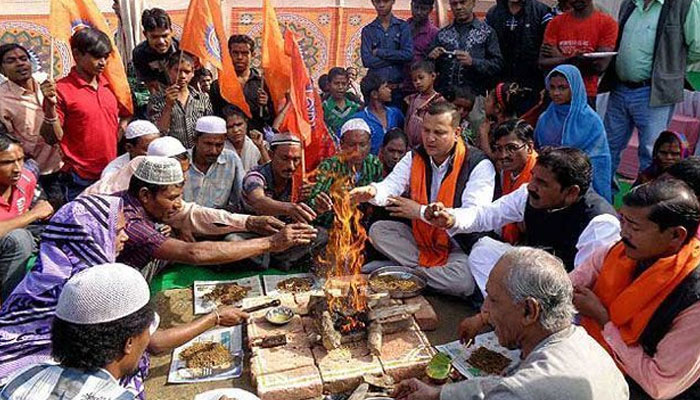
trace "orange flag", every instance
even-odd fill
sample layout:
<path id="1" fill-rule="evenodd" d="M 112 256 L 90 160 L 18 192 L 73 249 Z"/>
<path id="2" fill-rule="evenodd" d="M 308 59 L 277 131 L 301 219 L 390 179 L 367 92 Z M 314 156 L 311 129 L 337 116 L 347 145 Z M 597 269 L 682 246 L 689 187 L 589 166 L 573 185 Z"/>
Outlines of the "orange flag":
<path id="1" fill-rule="evenodd" d="M 225 33 L 220 5 L 218 0 L 191 0 L 187 12 L 183 33 L 180 42 L 180 49 L 190 53 L 199 58 L 202 65 L 208 63 L 218 69 L 218 76 L 222 97 L 230 103 L 239 107 L 250 117 L 251 113 L 243 92 L 242 86 L 238 80 L 228 49 L 220 45 L 227 42 Z"/>
<path id="2" fill-rule="evenodd" d="M 263 0 L 263 16 L 262 47 L 262 66 L 265 82 L 269 90 L 276 109 L 279 109 L 285 100 L 285 93 L 290 89 L 291 63 L 289 56 L 285 54 L 284 47 L 284 41 L 274 8 L 270 3 L 273 0 Z"/>
<path id="3" fill-rule="evenodd" d="M 111 31 L 104 17 L 93 0 L 51 0 L 50 7 L 50 13 L 49 28 L 52 38 L 64 41 L 68 43 L 73 33 L 85 27 L 92 27 L 106 33 L 110 38 L 113 50 L 108 58 L 104 74 L 110 84 L 119 103 L 133 114 L 133 106 L 131 94 L 125 70 L 118 50 L 110 33 Z"/>
<path id="4" fill-rule="evenodd" d="M 296 39 L 291 29 L 287 29 L 284 36 L 285 54 L 291 58 L 291 89 L 290 96 L 292 105 L 283 123 L 283 127 L 300 137 L 304 145 L 305 151 L 305 166 L 307 171 L 313 170 L 321 160 L 334 154 L 335 150 L 334 142 L 330 137 L 324 122 L 323 110 L 320 97 L 314 87 Z"/>

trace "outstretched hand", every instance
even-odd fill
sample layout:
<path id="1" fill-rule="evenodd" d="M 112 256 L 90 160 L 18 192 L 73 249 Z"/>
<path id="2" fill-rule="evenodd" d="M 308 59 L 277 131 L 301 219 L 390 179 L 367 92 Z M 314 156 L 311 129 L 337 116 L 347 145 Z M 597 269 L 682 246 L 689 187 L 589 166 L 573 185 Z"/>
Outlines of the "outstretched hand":
<path id="1" fill-rule="evenodd" d="M 452 228 L 455 224 L 455 218 L 441 202 L 432 203 L 427 206 L 425 211 L 424 218 L 431 224 L 437 227 L 444 229 L 448 229 Z"/>

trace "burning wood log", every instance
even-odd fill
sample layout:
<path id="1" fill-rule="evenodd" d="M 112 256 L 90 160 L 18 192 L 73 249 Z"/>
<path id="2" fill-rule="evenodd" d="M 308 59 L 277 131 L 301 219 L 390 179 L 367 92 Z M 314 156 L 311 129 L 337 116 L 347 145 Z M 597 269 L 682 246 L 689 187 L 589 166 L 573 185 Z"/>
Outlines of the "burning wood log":
<path id="1" fill-rule="evenodd" d="M 368 346 L 372 355 L 379 356 L 381 352 L 382 342 L 382 337 L 383 335 L 382 330 L 382 326 L 379 322 L 374 322 L 369 325 L 367 339 L 368 337 Z"/>
<path id="2" fill-rule="evenodd" d="M 334 327 L 334 323 L 332 319 L 329 311 L 324 311 L 321 316 L 321 329 L 322 343 L 325 349 L 329 351 L 339 348 L 341 344 L 341 335 Z"/>
<path id="3" fill-rule="evenodd" d="M 421 307 L 419 304 L 403 304 L 405 305 L 400 305 L 376 309 L 371 310 L 368 314 L 368 319 L 371 321 L 387 318 L 402 314 L 407 314 L 412 315 L 419 311 Z"/>

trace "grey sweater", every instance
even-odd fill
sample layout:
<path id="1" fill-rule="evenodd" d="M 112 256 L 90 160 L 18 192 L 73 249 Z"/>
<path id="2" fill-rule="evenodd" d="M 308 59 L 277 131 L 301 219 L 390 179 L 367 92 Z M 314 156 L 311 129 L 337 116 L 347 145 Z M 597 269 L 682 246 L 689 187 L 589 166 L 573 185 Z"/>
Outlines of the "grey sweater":
<path id="1" fill-rule="evenodd" d="M 479 399 L 500 400 L 530 399 L 535 400 L 625 400 L 629 398 L 629 389 L 624 377 L 606 351 L 580 327 L 572 326 L 546 338 L 523 360 L 503 377 L 484 377 L 446 385 L 442 388 L 440 400 L 475 400 Z"/>

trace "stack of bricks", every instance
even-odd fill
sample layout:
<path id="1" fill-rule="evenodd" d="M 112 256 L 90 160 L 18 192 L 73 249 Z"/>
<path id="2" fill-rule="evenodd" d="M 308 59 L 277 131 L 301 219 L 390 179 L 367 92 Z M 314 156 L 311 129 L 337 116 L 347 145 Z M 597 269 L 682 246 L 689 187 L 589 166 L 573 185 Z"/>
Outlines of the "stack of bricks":
<path id="1" fill-rule="evenodd" d="M 315 324 L 312 318 L 306 315 L 309 308 L 298 302 L 305 297 L 297 295 L 295 299 L 281 298 L 283 304 L 294 305 L 298 313 L 288 324 L 281 326 L 272 325 L 264 319 L 265 310 L 253 313 L 247 322 L 248 342 L 251 347 L 251 376 L 261 400 L 303 400 L 317 398 L 326 393 L 341 393 L 353 390 L 361 382 L 363 376 L 387 374 L 396 381 L 407 378 L 423 376 L 425 367 L 435 352 L 422 330 L 433 329 L 437 326 L 437 317 L 432 307 L 422 296 L 406 300 L 407 304 L 421 304 L 421 309 L 415 315 L 411 328 L 401 332 L 385 334 L 379 357 L 370 354 L 366 341 L 346 344 L 339 349 L 328 352 L 319 344 L 312 344 L 307 337 L 315 331 Z M 251 346 L 260 339 L 281 334 L 285 334 L 287 345 L 267 349 Z M 243 306 L 247 307 L 269 301 L 268 297 L 245 299 Z"/>

